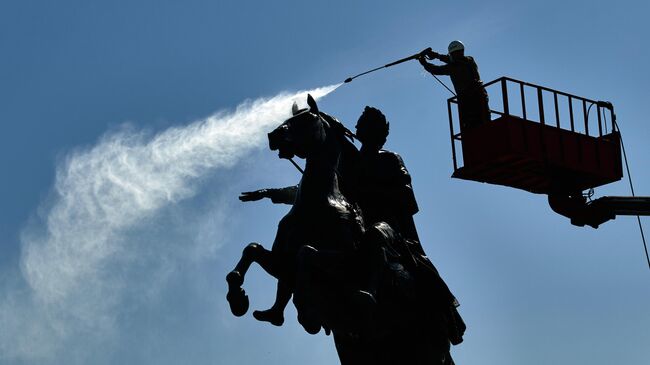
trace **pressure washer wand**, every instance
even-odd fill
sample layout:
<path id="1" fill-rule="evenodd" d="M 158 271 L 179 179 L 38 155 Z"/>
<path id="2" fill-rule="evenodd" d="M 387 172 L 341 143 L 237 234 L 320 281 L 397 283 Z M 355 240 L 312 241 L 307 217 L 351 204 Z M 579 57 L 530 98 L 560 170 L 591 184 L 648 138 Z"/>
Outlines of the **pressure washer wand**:
<path id="1" fill-rule="evenodd" d="M 421 57 L 421 53 L 418 53 L 401 59 L 391 63 L 385 65 L 359 74 L 352 77 L 347 78 L 344 82 L 344 83 L 348 83 L 352 81 L 354 79 L 361 76 L 381 69 L 390 67 L 395 65 Z M 427 48 L 427 50 L 432 50 L 431 48 Z"/>

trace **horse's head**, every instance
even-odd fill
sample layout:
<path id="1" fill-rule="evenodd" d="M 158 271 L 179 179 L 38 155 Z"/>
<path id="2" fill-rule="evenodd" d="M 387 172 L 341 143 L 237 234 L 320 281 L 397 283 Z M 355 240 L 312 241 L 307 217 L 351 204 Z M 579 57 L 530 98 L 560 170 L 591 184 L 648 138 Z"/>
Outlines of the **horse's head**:
<path id="1" fill-rule="evenodd" d="M 307 100 L 310 109 L 299 109 L 295 103 L 292 110 L 293 115 L 274 130 L 268 134 L 269 142 L 269 146 L 271 150 L 279 150 L 279 158 L 292 158 L 294 155 L 300 158 L 307 158 L 313 150 L 322 144 L 326 138 L 326 134 L 327 122 L 321 117 L 315 101 L 309 94 Z"/>

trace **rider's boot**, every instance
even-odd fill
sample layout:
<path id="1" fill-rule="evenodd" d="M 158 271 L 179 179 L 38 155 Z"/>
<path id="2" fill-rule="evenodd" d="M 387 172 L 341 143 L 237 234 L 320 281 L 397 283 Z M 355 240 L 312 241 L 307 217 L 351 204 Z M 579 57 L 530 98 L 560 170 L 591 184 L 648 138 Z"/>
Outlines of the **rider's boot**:
<path id="1" fill-rule="evenodd" d="M 355 298 L 361 303 L 366 303 L 370 308 L 377 304 L 377 294 L 381 279 L 382 273 L 387 263 L 385 248 L 381 247 L 375 247 L 371 250 L 367 250 L 365 253 L 366 257 L 362 272 L 360 274 L 360 289 L 355 294 Z"/>
<path id="2" fill-rule="evenodd" d="M 319 251 L 310 246 L 306 245 L 300 248 L 297 257 L 297 268 L 296 285 L 293 297 L 294 304 L 298 312 L 298 321 L 309 334 L 316 334 L 320 332 L 322 321 L 318 308 L 321 303 L 319 303 L 319 297 L 316 291 L 314 291 L 312 276 L 314 270 L 319 264 Z"/>
<path id="3" fill-rule="evenodd" d="M 377 305 L 376 297 L 371 293 L 367 291 L 362 290 L 358 290 L 352 293 L 352 304 L 355 310 L 356 316 L 360 323 L 365 329 L 372 325 Z"/>
<path id="4" fill-rule="evenodd" d="M 308 306 L 313 304 L 314 298 L 312 275 L 315 267 L 317 266 L 319 253 L 315 248 L 305 245 L 299 249 L 297 256 L 296 284 L 293 296 L 294 303 L 297 308 L 304 305 Z"/>
<path id="5" fill-rule="evenodd" d="M 351 298 L 352 304 L 357 314 L 357 318 L 362 330 L 371 331 L 375 324 L 378 300 L 377 296 L 378 288 L 380 284 L 382 272 L 386 264 L 386 253 L 383 247 L 377 245 L 372 247 L 366 247 L 364 254 L 364 261 L 362 265 L 359 280 L 359 289 L 353 292 Z"/>

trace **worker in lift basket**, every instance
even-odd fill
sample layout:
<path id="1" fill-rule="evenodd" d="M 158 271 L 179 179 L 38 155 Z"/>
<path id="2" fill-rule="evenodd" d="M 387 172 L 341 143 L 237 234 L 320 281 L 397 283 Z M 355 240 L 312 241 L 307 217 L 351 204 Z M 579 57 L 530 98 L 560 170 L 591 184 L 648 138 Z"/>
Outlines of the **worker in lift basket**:
<path id="1" fill-rule="evenodd" d="M 453 84 L 458 100 L 461 132 L 473 127 L 480 125 L 490 120 L 490 112 L 488 104 L 488 96 L 479 75 L 477 64 L 472 57 L 464 55 L 464 46 L 462 42 L 455 40 L 448 45 L 448 55 L 440 54 L 433 51 L 429 48 L 420 53 L 421 57 L 417 58 L 424 68 L 424 69 L 433 75 L 449 75 Z M 432 60 L 437 58 L 445 64 L 443 65 L 436 65 L 426 62 L 426 59 Z"/>

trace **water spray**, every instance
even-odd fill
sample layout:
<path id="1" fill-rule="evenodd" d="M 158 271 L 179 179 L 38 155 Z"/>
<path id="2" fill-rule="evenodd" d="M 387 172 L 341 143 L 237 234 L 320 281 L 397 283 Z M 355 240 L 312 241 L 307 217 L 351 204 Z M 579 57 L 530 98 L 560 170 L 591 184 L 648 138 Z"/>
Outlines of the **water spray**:
<path id="1" fill-rule="evenodd" d="M 267 143 L 265 131 L 291 116 L 291 104 L 296 100 L 304 100 L 309 94 L 318 99 L 332 92 L 339 84 L 315 89 L 288 93 L 243 102 L 231 111 L 219 112 L 189 124 L 175 126 L 154 135 L 123 129 L 104 135 L 94 147 L 73 150 L 56 168 L 56 180 L 47 207 L 42 209 L 43 217 L 26 227 L 21 234 L 22 253 L 15 280 L 6 280 L 0 271 L 0 363 L 16 358 L 19 363 L 30 363 L 65 354 L 69 343 L 99 344 L 128 332 L 131 324 L 123 319 L 123 308 L 141 304 L 141 292 L 147 290 L 147 301 L 155 299 L 170 273 L 216 251 L 226 241 L 221 238 L 222 233 L 231 229 L 221 216 L 227 217 L 229 189 L 213 187 L 209 198 L 219 204 L 210 207 L 209 237 L 185 237 L 185 229 L 176 230 L 157 223 L 167 210 L 199 193 L 207 176 L 228 176 L 232 168 Z M 181 242 L 174 239 L 182 236 L 187 239 Z M 130 278 L 136 272 L 137 280 Z M 52 363 L 65 363 L 53 359 Z"/>

